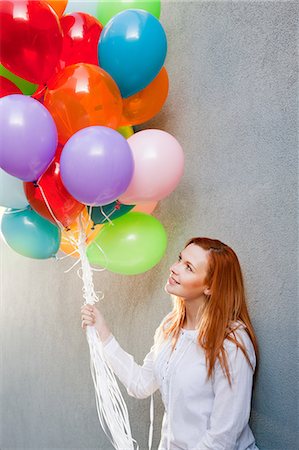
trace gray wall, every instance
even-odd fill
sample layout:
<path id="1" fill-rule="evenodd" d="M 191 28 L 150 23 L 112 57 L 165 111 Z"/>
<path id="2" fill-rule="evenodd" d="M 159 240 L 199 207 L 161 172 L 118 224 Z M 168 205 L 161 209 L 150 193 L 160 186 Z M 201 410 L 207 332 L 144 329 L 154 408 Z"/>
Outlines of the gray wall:
<path id="1" fill-rule="evenodd" d="M 163 2 L 162 22 L 168 35 L 169 49 L 166 66 L 169 73 L 171 86 L 168 100 L 162 112 L 143 128 L 156 127 L 168 131 L 182 143 L 186 157 L 185 174 L 180 185 L 172 195 L 160 203 L 154 215 L 167 227 L 169 245 L 165 256 L 158 266 L 146 274 L 130 277 L 98 272 L 95 277 L 96 287 L 106 292 L 102 309 L 120 343 L 141 363 L 152 342 L 153 331 L 172 304 L 163 289 L 170 265 L 187 239 L 195 235 L 216 237 L 230 244 L 240 257 L 247 285 L 249 307 L 260 345 L 261 359 L 254 393 L 251 423 L 260 450 L 296 450 L 299 441 L 295 424 L 298 414 L 296 347 L 298 334 L 296 282 L 297 218 L 296 203 L 297 169 L 296 115 L 297 107 L 296 74 L 296 4 L 292 2 Z M 1 385 L 1 449 L 111 449 L 110 445 L 98 423 L 86 340 L 80 327 L 81 283 L 75 272 L 64 274 L 72 261 L 37 261 L 23 258 L 2 244 L 1 321 L 2 362 Z M 142 449 L 146 448 L 149 419 L 149 400 L 135 400 L 124 394 L 129 407 L 133 432 Z M 154 440 L 154 450 L 158 444 L 163 409 L 159 393 L 155 395 L 156 410 Z"/>

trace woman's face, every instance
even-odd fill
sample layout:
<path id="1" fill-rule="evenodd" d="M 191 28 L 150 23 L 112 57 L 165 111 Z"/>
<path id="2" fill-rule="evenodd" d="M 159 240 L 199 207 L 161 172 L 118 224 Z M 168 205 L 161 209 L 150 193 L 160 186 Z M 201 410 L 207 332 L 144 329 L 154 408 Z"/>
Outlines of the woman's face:
<path id="1" fill-rule="evenodd" d="M 165 289 L 166 292 L 183 298 L 187 300 L 190 300 L 198 298 L 204 294 L 205 296 L 209 293 L 207 284 L 205 282 L 208 266 L 208 257 L 209 253 L 198 245 L 190 244 L 180 253 L 177 260 L 170 268 L 170 276 L 166 284 Z"/>

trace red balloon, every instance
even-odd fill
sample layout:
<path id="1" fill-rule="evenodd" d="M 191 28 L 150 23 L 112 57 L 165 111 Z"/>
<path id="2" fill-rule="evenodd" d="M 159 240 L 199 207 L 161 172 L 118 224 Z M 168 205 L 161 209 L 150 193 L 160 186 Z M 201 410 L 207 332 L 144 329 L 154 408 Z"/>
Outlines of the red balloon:
<path id="1" fill-rule="evenodd" d="M 61 52 L 63 36 L 62 31 L 57 14 L 47 3 L 36 0 L 1 0 L 0 5 L 0 21 L 1 25 L 0 36 L 0 58 L 1 62 L 8 70 L 30 82 L 39 84 L 44 83 L 54 74 L 56 69 L 59 65 L 59 60 Z"/>
<path id="2" fill-rule="evenodd" d="M 36 90 L 31 96 L 33 98 L 37 100 L 41 103 L 43 104 L 45 93 L 46 93 L 47 85 L 41 84 L 43 85 L 39 85 Z"/>
<path id="3" fill-rule="evenodd" d="M 69 227 L 80 213 L 85 207 L 85 205 L 81 204 L 70 195 L 62 183 L 60 175 L 60 158 L 62 149 L 59 145 L 54 159 L 44 174 L 40 178 L 37 186 L 32 182 L 24 182 L 24 190 L 29 203 L 36 212 L 50 221 L 57 224 L 49 210 L 42 194 L 42 191 L 56 219 L 65 227 Z"/>
<path id="4" fill-rule="evenodd" d="M 85 13 L 77 12 L 79 13 L 73 13 L 62 17 L 60 21 L 63 32 L 64 33 L 62 54 L 60 58 L 62 70 L 65 66 L 79 63 L 86 63 L 98 65 L 98 43 L 103 27 L 101 23 L 94 17 Z"/>
<path id="5" fill-rule="evenodd" d="M 0 76 L 0 98 L 1 98 L 8 95 L 15 94 L 22 94 L 21 90 L 11 81 L 8 79 L 2 76 Z"/>

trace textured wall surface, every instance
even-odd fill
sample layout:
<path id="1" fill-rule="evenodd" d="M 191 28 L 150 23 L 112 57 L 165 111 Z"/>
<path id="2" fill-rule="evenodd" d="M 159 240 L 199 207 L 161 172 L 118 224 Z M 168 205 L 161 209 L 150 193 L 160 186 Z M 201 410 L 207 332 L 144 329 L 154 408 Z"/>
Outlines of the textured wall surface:
<path id="1" fill-rule="evenodd" d="M 172 305 L 164 290 L 169 267 L 188 238 L 195 235 L 217 237 L 232 246 L 239 256 L 246 281 L 249 308 L 259 341 L 261 358 L 254 391 L 251 423 L 260 450 L 296 450 L 299 438 L 296 433 L 298 376 L 295 351 L 298 335 L 297 318 L 297 201 L 297 158 L 296 23 L 298 16 L 296 2 L 164 2 L 161 19 L 168 37 L 169 50 L 166 62 L 171 84 L 168 100 L 161 113 L 142 128 L 156 127 L 172 133 L 183 146 L 186 157 L 185 174 L 179 186 L 171 196 L 161 202 L 154 214 L 166 227 L 170 243 L 164 258 L 154 269 L 143 275 L 127 277 L 108 273 L 96 273 L 95 286 L 106 293 L 102 309 L 113 332 L 123 347 L 140 363 L 152 344 L 154 330 Z M 19 256 L 1 243 L 2 278 L 1 283 L 1 449 L 99 449 L 108 450 L 112 448 L 98 424 L 86 339 L 80 327 L 81 283 L 75 272 L 65 273 L 73 261 L 36 261 Z M 149 421 L 149 399 L 137 400 L 129 398 L 122 387 L 129 408 L 133 433 L 142 449 L 146 449 Z M 163 409 L 160 394 L 155 393 L 155 409 L 154 450 L 158 446 Z"/>

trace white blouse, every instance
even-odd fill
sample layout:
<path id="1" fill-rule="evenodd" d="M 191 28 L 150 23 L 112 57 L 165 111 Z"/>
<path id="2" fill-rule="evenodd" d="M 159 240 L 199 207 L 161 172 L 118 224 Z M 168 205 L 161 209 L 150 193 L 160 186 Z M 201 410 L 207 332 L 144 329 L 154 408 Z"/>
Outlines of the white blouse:
<path id="1" fill-rule="evenodd" d="M 230 387 L 217 359 L 212 379 L 207 380 L 207 371 L 204 352 L 197 342 L 197 331 L 181 329 L 180 335 L 175 348 L 171 355 L 171 340 L 169 339 L 158 345 L 156 340 L 145 358 L 142 366 L 138 365 L 134 360 L 133 356 L 123 350 L 112 334 L 104 343 L 104 353 L 114 372 L 127 389 L 128 394 L 139 399 L 145 398 L 151 395 L 159 388 L 165 410 L 162 423 L 161 438 L 158 450 L 251 450 L 256 449 L 254 437 L 248 424 L 251 402 L 253 372 L 241 350 L 237 348 L 235 344 L 226 339 L 224 344 L 227 351 L 232 387 Z M 244 344 L 253 367 L 256 363 L 254 349 L 251 340 L 242 326 L 235 332 L 237 337 Z"/>

